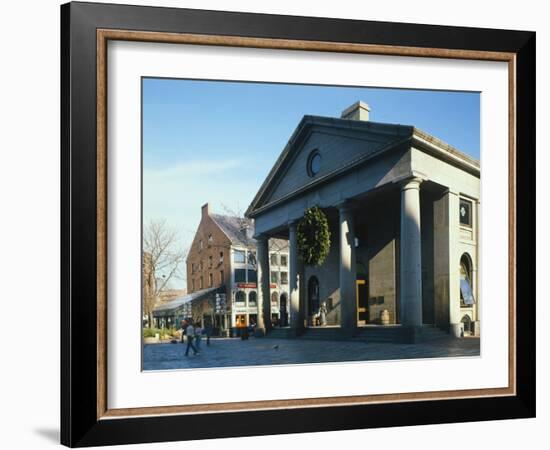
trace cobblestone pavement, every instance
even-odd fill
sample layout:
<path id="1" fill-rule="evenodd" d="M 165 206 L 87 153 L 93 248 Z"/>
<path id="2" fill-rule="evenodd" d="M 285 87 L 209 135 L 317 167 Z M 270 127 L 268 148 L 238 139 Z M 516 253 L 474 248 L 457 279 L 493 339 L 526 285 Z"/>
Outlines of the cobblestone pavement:
<path id="1" fill-rule="evenodd" d="M 238 339 L 211 339 L 210 346 L 206 346 L 206 342 L 202 340 L 199 355 L 193 355 L 192 349 L 186 358 L 184 354 L 186 345 L 180 343 L 174 344 L 145 344 L 143 355 L 143 370 L 156 370 L 269 365 L 378 360 L 475 356 L 480 356 L 480 338 L 448 339 L 426 343 L 414 344 L 367 343 L 362 342 L 301 340 L 290 339 L 252 338 L 246 341 Z"/>

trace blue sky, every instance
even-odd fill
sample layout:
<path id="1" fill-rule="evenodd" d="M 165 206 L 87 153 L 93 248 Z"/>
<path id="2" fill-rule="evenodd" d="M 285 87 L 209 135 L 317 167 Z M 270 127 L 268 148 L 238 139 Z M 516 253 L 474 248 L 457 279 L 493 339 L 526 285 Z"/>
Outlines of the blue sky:
<path id="1" fill-rule="evenodd" d="M 239 213 L 244 212 L 303 115 L 314 115 L 339 117 L 342 110 L 358 100 L 368 103 L 371 109 L 370 116 L 371 121 L 413 125 L 443 140 L 479 160 L 480 134 L 480 97 L 478 93 L 340 87 L 145 78 L 143 82 L 143 216 L 145 224 L 151 219 L 164 219 L 179 230 L 182 249 L 188 248 L 200 219 L 200 206 L 208 201 L 215 212 L 223 213 L 227 210 Z M 184 286 L 184 280 L 174 284 Z"/>

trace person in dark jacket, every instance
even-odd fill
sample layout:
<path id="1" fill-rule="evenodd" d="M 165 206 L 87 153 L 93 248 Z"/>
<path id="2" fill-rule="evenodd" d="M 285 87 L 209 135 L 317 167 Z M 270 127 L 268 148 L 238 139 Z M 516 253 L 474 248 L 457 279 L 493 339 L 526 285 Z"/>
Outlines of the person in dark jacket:
<path id="1" fill-rule="evenodd" d="M 182 340 L 183 338 L 183 334 L 186 336 L 187 344 L 185 355 L 187 357 L 190 349 L 194 350 L 194 355 L 200 354 L 199 353 L 197 349 L 193 344 L 194 336 L 195 332 L 194 328 L 192 324 L 186 320 L 184 320 L 183 325 L 184 332 L 182 335 Z"/>
<path id="2" fill-rule="evenodd" d="M 211 324 L 208 324 L 204 329 L 204 333 L 206 336 L 206 345 L 209 346 L 210 344 L 210 338 L 213 332 L 213 329 Z"/>

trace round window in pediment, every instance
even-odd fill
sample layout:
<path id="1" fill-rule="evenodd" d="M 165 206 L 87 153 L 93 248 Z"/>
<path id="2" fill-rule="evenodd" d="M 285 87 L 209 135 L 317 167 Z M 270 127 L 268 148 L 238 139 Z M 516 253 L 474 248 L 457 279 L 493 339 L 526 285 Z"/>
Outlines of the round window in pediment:
<path id="1" fill-rule="evenodd" d="M 315 150 L 310 153 L 308 160 L 307 168 L 309 176 L 313 177 L 314 176 L 319 172 L 321 168 L 322 160 L 321 156 L 318 150 Z"/>

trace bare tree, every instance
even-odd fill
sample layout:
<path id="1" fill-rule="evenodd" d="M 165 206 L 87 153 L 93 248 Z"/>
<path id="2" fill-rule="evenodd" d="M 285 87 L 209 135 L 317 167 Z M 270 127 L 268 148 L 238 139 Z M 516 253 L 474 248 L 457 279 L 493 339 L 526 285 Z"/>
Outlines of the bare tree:
<path id="1" fill-rule="evenodd" d="M 227 215 L 231 216 L 237 219 L 239 223 L 240 229 L 247 229 L 251 225 L 251 221 L 245 217 L 241 209 L 239 204 L 237 204 L 237 210 L 231 208 L 227 205 L 222 202 L 221 207 Z"/>
<path id="2" fill-rule="evenodd" d="M 168 225 L 164 219 L 159 220 L 152 220 L 144 227 L 143 236 L 144 265 L 143 270 L 144 277 L 143 302 L 143 311 L 148 319 L 148 326 L 152 327 L 153 318 L 152 313 L 160 294 L 167 286 L 170 281 L 180 275 L 180 269 L 185 257 L 186 252 L 178 248 L 178 234 L 176 230 Z"/>

